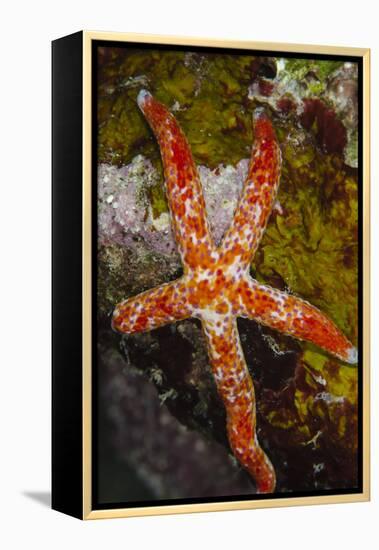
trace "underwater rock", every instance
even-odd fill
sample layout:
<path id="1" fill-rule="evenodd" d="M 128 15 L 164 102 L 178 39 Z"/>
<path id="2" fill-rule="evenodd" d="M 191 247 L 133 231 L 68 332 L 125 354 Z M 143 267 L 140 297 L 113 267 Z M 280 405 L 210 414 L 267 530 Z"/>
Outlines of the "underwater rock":
<path id="1" fill-rule="evenodd" d="M 171 230 L 170 220 L 168 212 L 164 212 L 155 218 L 153 214 L 153 208 L 149 199 L 149 190 L 158 183 L 158 174 L 149 160 L 139 155 L 127 166 L 119 168 L 115 166 L 102 164 L 98 169 L 98 238 L 100 244 L 111 242 L 133 249 L 137 241 L 143 241 L 147 250 L 151 250 L 170 257 L 178 257 Z"/>
<path id="2" fill-rule="evenodd" d="M 297 118 L 310 132 L 314 127 L 318 145 L 328 153 L 337 153 L 341 155 L 347 165 L 356 168 L 358 156 L 357 142 L 358 104 L 358 95 L 357 64 L 322 61 L 307 61 L 279 59 L 277 63 L 277 75 L 272 81 L 262 77 L 255 78 L 249 88 L 249 98 L 260 103 L 267 104 L 275 111 L 284 116 L 291 116 L 294 123 Z"/>
<path id="3" fill-rule="evenodd" d="M 345 161 L 347 165 L 356 168 L 358 167 L 358 71 L 357 64 L 351 63 L 346 63 L 334 72 L 329 78 L 325 95 L 326 99 L 331 102 L 334 107 L 335 111 L 342 121 L 347 131 L 347 145 L 345 149 Z"/>
<path id="4" fill-rule="evenodd" d="M 248 475 L 240 469 L 235 460 L 224 446 L 202 435 L 200 431 L 189 429 L 168 410 L 166 403 L 175 399 L 175 392 L 160 392 L 160 400 L 152 380 L 160 386 L 164 384 L 165 374 L 156 367 L 151 367 L 147 377 L 134 367 L 132 355 L 126 360 L 111 348 L 100 347 L 99 351 L 100 393 L 100 404 L 99 413 L 104 424 L 111 426 L 112 443 L 118 454 L 120 460 L 133 469 L 155 499 L 217 497 L 215 496 L 254 494 L 254 487 Z M 100 468 L 106 469 L 110 457 L 102 455 L 100 459 Z M 130 500 L 129 494 L 125 493 L 125 500 Z"/>
<path id="5" fill-rule="evenodd" d="M 113 243 L 134 249 L 137 241 L 143 242 L 147 251 L 151 251 L 167 257 L 178 263 L 179 258 L 172 232 L 169 212 L 165 196 L 154 192 L 155 187 L 160 186 L 159 174 L 149 160 L 139 154 L 129 165 L 120 168 L 116 166 L 101 164 L 98 169 L 98 238 L 100 244 Z M 200 178 L 202 183 L 209 220 L 215 241 L 219 243 L 224 233 L 230 224 L 248 168 L 248 159 L 243 159 L 234 167 L 221 165 L 212 170 L 204 166 L 198 166 Z"/>
<path id="6" fill-rule="evenodd" d="M 327 81 L 325 94 L 325 98 L 332 103 L 336 112 L 341 118 L 346 128 L 351 130 L 356 129 L 358 120 L 358 68 L 357 64 L 351 63 L 345 63 L 331 74 Z"/>

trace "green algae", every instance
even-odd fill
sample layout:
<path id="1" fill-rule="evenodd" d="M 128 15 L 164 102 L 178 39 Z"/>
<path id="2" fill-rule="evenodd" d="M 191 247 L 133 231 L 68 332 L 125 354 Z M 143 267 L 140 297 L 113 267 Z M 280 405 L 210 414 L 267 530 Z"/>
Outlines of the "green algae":
<path id="1" fill-rule="evenodd" d="M 318 307 L 331 318 L 355 345 L 358 337 L 358 178 L 357 171 L 346 166 L 341 155 L 323 153 L 316 144 L 314 132 L 304 130 L 295 115 L 286 119 L 271 111 L 272 119 L 280 142 L 283 158 L 282 176 L 278 197 L 282 213 L 273 212 L 252 266 L 255 277 L 261 281 L 290 291 Z M 252 56 L 187 54 L 181 51 L 127 50 L 114 49 L 99 66 L 98 121 L 98 162 L 127 165 L 136 154 L 144 154 L 162 171 L 158 145 L 136 103 L 136 97 L 140 87 L 147 87 L 174 112 L 188 139 L 196 162 L 213 168 L 222 163 L 234 165 L 243 158 L 248 158 L 253 138 L 250 116 L 257 101 L 248 99 L 248 85 L 256 75 L 256 58 Z M 288 443 L 307 445 L 316 437 L 321 425 L 331 426 L 328 433 L 338 446 L 355 451 L 356 416 L 358 369 L 347 366 L 310 344 L 299 343 L 302 351 L 298 375 L 293 381 L 293 396 L 284 406 L 261 403 L 271 426 L 288 434 Z M 99 288 L 107 308 L 124 296 L 156 284 L 156 264 L 138 259 L 133 287 L 127 287 L 123 266 L 127 260 L 119 248 L 102 249 L 99 259 L 111 267 L 99 272 Z M 278 76 L 281 81 L 291 83 L 291 94 L 295 85 L 303 88 L 303 97 L 321 97 L 325 91 L 328 77 L 341 66 L 341 61 L 314 61 L 287 59 Z M 155 219 L 169 210 L 161 181 L 150 187 L 147 193 Z M 356 145 L 352 144 L 350 154 L 353 159 Z M 329 401 L 318 397 L 324 392 Z M 138 274 L 142 265 L 144 276 Z M 160 263 L 164 276 L 165 265 Z M 325 384 L 320 386 L 320 376 Z"/>
<path id="2" fill-rule="evenodd" d="M 159 184 L 152 186 L 149 190 L 149 197 L 152 209 L 152 214 L 154 218 L 158 218 L 163 213 L 168 212 L 168 205 L 166 195 L 163 186 Z"/>
<path id="3" fill-rule="evenodd" d="M 287 144 L 282 147 L 284 154 L 284 162 L 278 200 L 285 214 L 272 216 L 254 262 L 255 270 L 261 280 L 266 281 L 281 279 L 285 287 L 317 306 L 331 317 L 346 335 L 355 343 L 357 338 L 357 288 L 358 258 L 357 235 L 358 187 L 357 180 L 346 171 L 340 159 L 335 156 L 322 154 L 315 149 L 308 157 L 309 163 L 300 165 L 293 151 L 287 154 Z"/>
<path id="4" fill-rule="evenodd" d="M 285 67 L 284 72 L 290 77 L 299 82 L 304 82 L 304 79 L 309 75 L 314 74 L 320 84 L 325 86 L 326 79 L 342 65 L 342 61 L 320 60 L 311 60 L 307 61 L 302 59 L 291 58 L 285 60 Z"/>
<path id="5" fill-rule="evenodd" d="M 279 64 L 280 70 L 276 80 L 281 83 L 282 87 L 288 86 L 289 96 L 293 95 L 300 99 L 308 98 L 323 97 L 327 89 L 328 79 L 344 64 L 340 61 L 318 60 L 306 60 L 291 58 L 293 59 L 281 59 Z"/>
<path id="6" fill-rule="evenodd" d="M 251 144 L 251 110 L 243 106 L 253 56 L 203 56 L 199 54 L 188 55 L 183 52 L 132 51 L 128 53 L 114 50 L 113 60 L 99 65 L 98 122 L 99 126 L 98 145 L 98 161 L 123 165 L 128 164 L 137 153 L 159 161 L 159 150 L 147 124 L 136 103 L 136 97 L 141 87 L 148 86 L 160 101 L 171 107 L 177 106 L 176 115 L 190 143 L 196 161 L 214 167 L 227 159 L 234 164 L 247 155 Z"/>

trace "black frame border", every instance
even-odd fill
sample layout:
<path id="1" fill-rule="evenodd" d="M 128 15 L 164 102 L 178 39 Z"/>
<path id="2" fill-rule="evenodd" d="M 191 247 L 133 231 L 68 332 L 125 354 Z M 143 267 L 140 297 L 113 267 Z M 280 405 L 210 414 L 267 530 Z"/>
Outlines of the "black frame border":
<path id="1" fill-rule="evenodd" d="M 230 496 L 221 497 L 170 499 L 132 502 L 128 501 L 102 504 L 98 500 L 97 482 L 98 466 L 96 458 L 97 441 L 97 420 L 96 401 L 98 393 L 97 380 L 97 342 L 96 335 L 97 285 L 96 269 L 97 249 L 97 215 L 92 216 L 92 339 L 92 450 L 92 510 L 120 509 L 212 503 L 251 501 L 280 500 L 284 498 L 329 496 L 363 493 L 363 366 L 364 362 L 363 349 L 363 193 L 363 184 L 359 188 L 358 236 L 359 244 L 358 283 L 358 322 L 359 326 L 358 347 L 359 351 L 358 402 L 359 411 L 358 436 L 358 487 L 350 489 L 338 489 L 271 494 Z M 105 40 L 94 39 L 92 43 L 91 87 L 92 91 L 92 154 L 91 158 L 92 176 L 92 212 L 97 214 L 97 70 L 97 47 L 111 47 L 115 48 L 202 52 L 224 55 L 255 55 L 265 57 L 278 57 L 317 60 L 331 60 L 358 63 L 358 95 L 359 111 L 358 134 L 358 179 L 363 182 L 363 56 L 351 56 L 335 54 L 319 54 L 287 52 L 283 50 L 267 50 L 239 48 L 183 45 Z"/>

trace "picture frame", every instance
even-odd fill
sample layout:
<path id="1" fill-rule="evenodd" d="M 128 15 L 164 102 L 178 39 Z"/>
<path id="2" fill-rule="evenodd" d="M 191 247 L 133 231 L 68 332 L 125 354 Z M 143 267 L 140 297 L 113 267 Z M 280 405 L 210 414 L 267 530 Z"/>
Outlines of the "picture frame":
<path id="1" fill-rule="evenodd" d="M 52 508 L 81 519 L 90 519 L 364 501 L 370 498 L 369 386 L 370 90 L 370 50 L 361 48 L 284 44 L 83 31 L 52 42 L 53 329 L 52 384 Z M 251 250 L 258 255 L 263 238 L 263 251 L 255 264 Z M 184 278 L 187 286 L 169 287 Z M 157 297 L 150 290 L 164 284 Z"/>

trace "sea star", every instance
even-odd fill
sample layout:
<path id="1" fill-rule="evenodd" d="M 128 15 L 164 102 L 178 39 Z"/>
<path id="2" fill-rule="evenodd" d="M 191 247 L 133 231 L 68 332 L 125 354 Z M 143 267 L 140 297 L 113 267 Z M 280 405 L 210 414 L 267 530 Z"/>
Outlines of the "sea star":
<path id="1" fill-rule="evenodd" d="M 185 273 L 178 279 L 142 293 L 115 306 L 112 322 L 113 329 L 123 333 L 132 333 L 152 330 L 163 325 L 192 317 L 200 319 L 207 342 L 209 357 L 215 381 L 226 410 L 228 440 L 235 456 L 255 480 L 258 492 L 267 493 L 274 491 L 276 479 L 273 466 L 259 444 L 256 434 L 256 408 L 254 388 L 241 347 L 236 321 L 236 317 L 245 317 L 299 339 L 308 340 L 346 362 L 353 363 L 357 362 L 357 351 L 330 319 L 309 303 L 297 297 L 259 283 L 248 275 L 250 264 L 265 230 L 278 190 L 281 168 L 281 153 L 271 121 L 262 109 L 255 109 L 253 116 L 254 143 L 247 177 L 231 224 L 219 246 L 214 244 L 208 223 L 201 183 L 187 140 L 173 115 L 146 90 L 141 90 L 137 98 L 138 104 L 149 123 L 159 143 L 164 167 L 167 195 L 174 234 Z"/>

